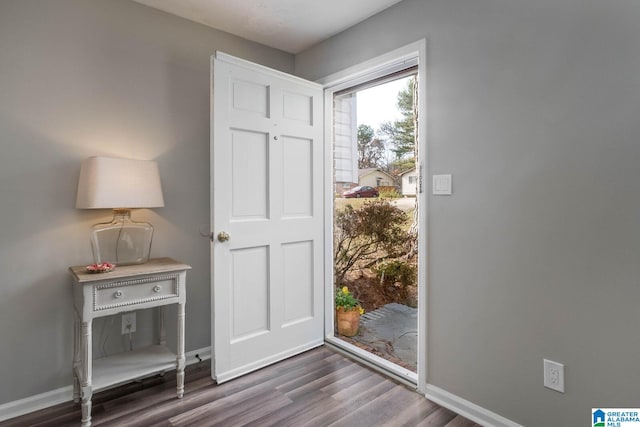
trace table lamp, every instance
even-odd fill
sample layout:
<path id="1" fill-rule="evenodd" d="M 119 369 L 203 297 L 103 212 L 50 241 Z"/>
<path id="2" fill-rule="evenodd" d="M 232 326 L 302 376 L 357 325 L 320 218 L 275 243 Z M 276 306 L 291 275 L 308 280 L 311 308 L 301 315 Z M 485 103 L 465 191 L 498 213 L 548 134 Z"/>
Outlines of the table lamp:
<path id="1" fill-rule="evenodd" d="M 132 221 L 130 209 L 163 207 L 164 203 L 158 167 L 156 162 L 152 161 L 104 157 L 89 157 L 82 162 L 77 192 L 76 208 L 85 209 L 113 209 L 113 219 L 109 222 L 96 224 L 92 227 L 91 240 L 94 262 L 98 264 L 107 262 L 119 265 L 142 264 L 148 261 L 153 237 L 153 227 L 150 223 Z"/>

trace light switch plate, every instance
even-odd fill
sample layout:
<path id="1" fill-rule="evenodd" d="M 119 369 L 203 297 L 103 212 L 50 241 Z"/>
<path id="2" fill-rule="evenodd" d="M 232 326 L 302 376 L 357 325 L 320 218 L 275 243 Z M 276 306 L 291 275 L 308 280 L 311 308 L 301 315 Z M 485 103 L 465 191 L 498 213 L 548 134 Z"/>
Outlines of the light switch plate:
<path id="1" fill-rule="evenodd" d="M 452 195 L 452 174 L 444 174 L 442 175 L 432 175 L 433 184 L 432 195 Z"/>

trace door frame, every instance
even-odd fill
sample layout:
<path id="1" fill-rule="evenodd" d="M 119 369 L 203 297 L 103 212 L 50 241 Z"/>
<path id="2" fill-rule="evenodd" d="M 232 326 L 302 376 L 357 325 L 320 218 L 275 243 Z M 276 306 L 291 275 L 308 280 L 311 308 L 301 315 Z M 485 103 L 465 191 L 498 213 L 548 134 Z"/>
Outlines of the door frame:
<path id="1" fill-rule="evenodd" d="M 325 341 L 341 350 L 354 355 L 370 366 L 386 373 L 405 383 L 414 386 L 422 393 L 426 392 L 427 378 L 427 349 L 428 339 L 427 332 L 429 275 L 428 266 L 428 191 L 424 177 L 429 176 L 427 172 L 427 77 L 426 73 L 427 55 L 427 39 L 422 39 L 315 81 L 324 86 L 325 156 L 325 198 L 324 202 L 325 238 Z M 416 374 L 334 337 L 334 285 L 333 234 L 334 230 L 333 217 L 334 213 L 333 168 L 333 99 L 334 93 L 418 64 L 418 109 L 419 113 L 418 128 L 418 178 L 416 195 L 419 204 L 418 263 L 418 311 L 417 356 L 418 366 Z"/>

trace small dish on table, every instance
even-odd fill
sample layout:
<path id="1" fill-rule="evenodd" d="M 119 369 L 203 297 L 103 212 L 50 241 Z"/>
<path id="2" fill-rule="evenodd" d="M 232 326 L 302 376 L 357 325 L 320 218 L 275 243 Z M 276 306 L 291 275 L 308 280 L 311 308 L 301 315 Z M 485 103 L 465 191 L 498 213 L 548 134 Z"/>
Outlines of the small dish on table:
<path id="1" fill-rule="evenodd" d="M 104 263 L 95 263 L 86 267 L 86 271 L 89 273 L 93 274 L 104 273 L 110 272 L 114 270 L 116 266 L 115 264 L 107 262 L 102 262 Z"/>

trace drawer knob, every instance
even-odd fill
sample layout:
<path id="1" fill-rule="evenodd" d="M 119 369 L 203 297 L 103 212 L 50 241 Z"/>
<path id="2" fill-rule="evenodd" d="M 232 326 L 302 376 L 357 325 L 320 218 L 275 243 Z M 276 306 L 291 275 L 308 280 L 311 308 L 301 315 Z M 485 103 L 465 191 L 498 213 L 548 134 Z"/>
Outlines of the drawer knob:
<path id="1" fill-rule="evenodd" d="M 114 293 L 114 297 L 117 298 L 121 298 L 123 296 L 123 292 L 119 290 L 118 290 Z"/>
<path id="2" fill-rule="evenodd" d="M 153 291 L 156 293 L 160 292 L 161 290 L 161 286 L 159 285 L 157 285 L 153 287 Z"/>

